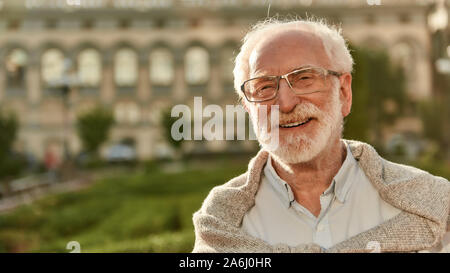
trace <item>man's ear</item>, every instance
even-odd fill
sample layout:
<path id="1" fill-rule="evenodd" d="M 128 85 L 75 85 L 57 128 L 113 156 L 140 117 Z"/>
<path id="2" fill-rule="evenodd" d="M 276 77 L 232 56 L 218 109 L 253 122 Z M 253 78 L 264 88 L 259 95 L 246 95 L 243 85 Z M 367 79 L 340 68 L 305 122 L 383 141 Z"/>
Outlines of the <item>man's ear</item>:
<path id="1" fill-rule="evenodd" d="M 344 117 L 345 117 L 350 114 L 352 102 L 352 87 L 351 85 L 352 81 L 352 77 L 350 73 L 344 73 L 340 78 L 340 84 L 341 82 L 340 91 L 340 98 L 342 105 L 341 111 L 343 116 Z"/>

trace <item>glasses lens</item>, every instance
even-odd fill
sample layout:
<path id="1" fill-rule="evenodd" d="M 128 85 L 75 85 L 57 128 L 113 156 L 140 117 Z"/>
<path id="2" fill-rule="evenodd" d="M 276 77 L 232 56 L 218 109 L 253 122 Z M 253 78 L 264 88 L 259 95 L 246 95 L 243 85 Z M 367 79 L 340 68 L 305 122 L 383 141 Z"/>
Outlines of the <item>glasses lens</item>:
<path id="1" fill-rule="evenodd" d="M 299 94 L 313 92 L 321 90 L 326 86 L 325 74 L 324 70 L 311 68 L 312 69 L 308 69 L 296 71 L 288 75 L 287 77 L 291 85 L 295 92 Z"/>
<path id="2" fill-rule="evenodd" d="M 247 81 L 244 86 L 245 92 L 248 99 L 252 101 L 261 101 L 271 99 L 276 94 L 277 86 L 277 82 L 276 77 L 262 77 Z"/>

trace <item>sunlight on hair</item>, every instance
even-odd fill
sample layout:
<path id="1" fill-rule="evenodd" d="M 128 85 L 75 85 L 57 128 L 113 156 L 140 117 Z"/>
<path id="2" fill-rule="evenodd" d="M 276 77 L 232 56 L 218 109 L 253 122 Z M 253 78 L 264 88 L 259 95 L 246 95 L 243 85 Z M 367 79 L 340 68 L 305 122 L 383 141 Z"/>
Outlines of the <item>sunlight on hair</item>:
<path id="1" fill-rule="evenodd" d="M 242 41 L 241 49 L 235 60 L 235 66 L 233 71 L 234 77 L 234 87 L 239 96 L 244 96 L 240 90 L 240 85 L 248 78 L 249 68 L 249 56 L 257 44 L 264 40 L 267 33 L 272 33 L 290 30 L 299 30 L 309 32 L 317 36 L 321 40 L 328 57 L 332 62 L 333 69 L 339 72 L 352 72 L 353 60 L 346 43 L 345 39 L 343 38 L 340 26 L 329 25 L 326 20 L 312 16 L 302 19 L 295 16 L 289 16 L 279 20 L 279 16 L 273 16 L 266 19 L 253 25 Z"/>

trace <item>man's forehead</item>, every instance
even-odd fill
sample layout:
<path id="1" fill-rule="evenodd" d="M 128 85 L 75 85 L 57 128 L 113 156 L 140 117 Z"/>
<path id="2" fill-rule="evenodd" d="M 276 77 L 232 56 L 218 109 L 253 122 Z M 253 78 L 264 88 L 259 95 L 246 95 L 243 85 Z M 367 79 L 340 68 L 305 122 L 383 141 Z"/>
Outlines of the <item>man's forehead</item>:
<path id="1" fill-rule="evenodd" d="M 321 44 L 321 40 L 319 36 L 312 32 L 307 30 L 299 29 L 288 29 L 286 30 L 279 30 L 273 33 L 268 33 L 271 35 L 264 35 L 256 44 L 254 48 L 258 48 L 260 49 L 266 46 L 272 45 L 276 44 L 280 42 L 281 44 L 289 42 L 304 44 L 308 43 L 317 45 Z"/>
<path id="2" fill-rule="evenodd" d="M 250 70 L 251 74 L 267 74 L 269 71 L 267 65 L 268 61 L 273 60 L 287 59 L 296 54 L 296 58 L 300 57 L 306 61 L 311 60 L 318 65 L 317 61 L 323 65 L 327 65 L 329 61 L 324 49 L 321 39 L 316 35 L 308 31 L 300 30 L 295 30 L 288 30 L 276 33 L 272 35 L 263 37 L 260 41 L 256 43 L 251 53 L 249 60 Z M 288 66 L 282 68 L 288 71 L 310 63 L 301 63 L 300 60 L 296 63 L 295 61 L 283 63 L 283 65 Z"/>

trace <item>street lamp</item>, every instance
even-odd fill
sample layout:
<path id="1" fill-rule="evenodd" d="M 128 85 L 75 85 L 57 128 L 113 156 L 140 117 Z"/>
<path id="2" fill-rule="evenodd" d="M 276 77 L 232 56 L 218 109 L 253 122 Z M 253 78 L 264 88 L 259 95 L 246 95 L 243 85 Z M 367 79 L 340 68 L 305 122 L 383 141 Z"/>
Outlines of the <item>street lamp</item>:
<path id="1" fill-rule="evenodd" d="M 428 19 L 428 24 L 433 33 L 437 31 L 446 29 L 446 28 L 448 24 L 448 14 L 445 5 L 444 0 L 437 0 L 435 4 L 435 7 L 432 13 L 429 14 Z"/>
<path id="2" fill-rule="evenodd" d="M 443 138 L 442 143 L 445 155 L 449 161 L 450 159 L 450 110 L 447 106 L 450 102 L 449 86 L 450 70 L 450 51 L 448 25 L 448 11 L 444 0 L 437 0 L 428 16 L 428 25 L 431 32 L 432 54 L 433 88 L 437 97 L 436 101 L 439 101 L 444 104 L 442 116 L 443 117 L 442 122 Z"/>
<path id="3" fill-rule="evenodd" d="M 435 9 L 429 14 L 428 19 L 428 24 L 430 29 L 437 37 L 438 42 L 436 56 L 436 60 L 434 64 L 437 70 L 441 74 L 450 74 L 450 60 L 449 56 L 450 50 L 450 46 L 448 43 L 447 35 L 445 32 L 448 26 L 448 14 L 447 10 L 445 6 L 444 0 L 438 0 L 435 5 Z"/>
<path id="4" fill-rule="evenodd" d="M 63 133 L 63 142 L 64 158 L 64 162 L 70 161 L 71 157 L 68 140 L 69 137 L 70 123 L 69 115 L 70 111 L 70 94 L 73 88 L 79 85 L 79 80 L 77 75 L 73 68 L 72 62 L 69 58 L 65 58 L 63 62 L 63 70 L 60 77 L 50 83 L 51 87 L 61 90 L 61 96 L 63 104 L 63 122 L 64 126 Z"/>

